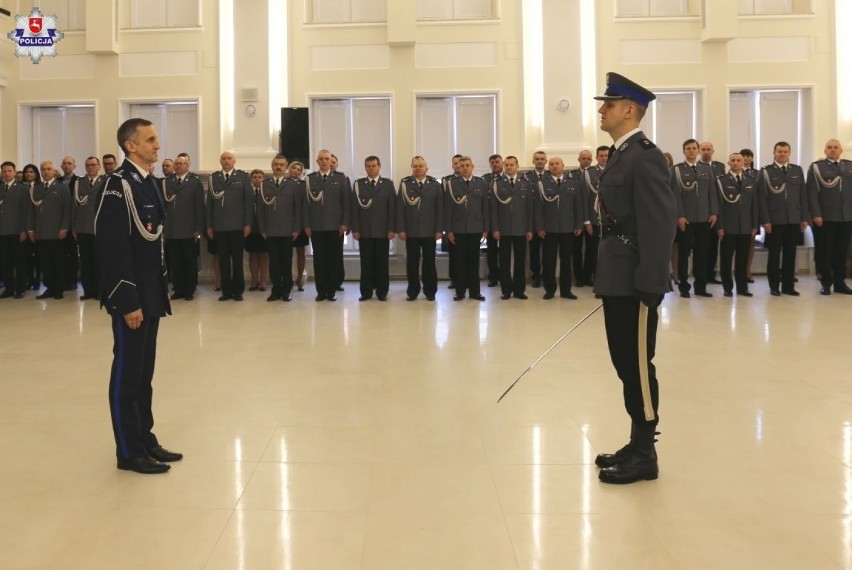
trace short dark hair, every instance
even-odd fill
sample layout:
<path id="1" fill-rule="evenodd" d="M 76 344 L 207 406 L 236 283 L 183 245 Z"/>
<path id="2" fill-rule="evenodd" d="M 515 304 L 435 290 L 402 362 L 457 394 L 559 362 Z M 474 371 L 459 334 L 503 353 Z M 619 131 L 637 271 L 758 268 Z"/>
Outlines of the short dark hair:
<path id="1" fill-rule="evenodd" d="M 99 160 L 97 156 L 90 156 L 86 158 L 84 162 L 85 164 L 85 161 L 93 160 L 97 161 L 98 165 L 100 165 L 100 158 Z"/>
<path id="2" fill-rule="evenodd" d="M 129 141 L 134 142 L 134 138 L 136 138 L 138 130 L 141 127 L 151 126 L 152 122 L 146 119 L 140 118 L 131 118 L 122 123 L 117 132 L 117 140 L 120 147 L 126 156 L 129 154 L 124 144 Z"/>
<path id="3" fill-rule="evenodd" d="M 601 145 L 596 148 L 596 152 L 595 153 L 596 155 L 603 151 L 608 152 L 610 148 L 605 145 Z"/>
<path id="4" fill-rule="evenodd" d="M 263 176 L 265 176 L 265 174 L 263 170 L 259 169 L 253 169 L 249 175 L 253 177 L 256 173 L 260 173 Z"/>
<path id="5" fill-rule="evenodd" d="M 115 161 L 117 161 L 117 159 L 115 155 L 111 154 L 105 154 L 101 157 L 102 161 L 105 161 L 110 158 Z"/>
<path id="6" fill-rule="evenodd" d="M 700 146 L 697 140 L 693 138 L 690 138 L 683 142 L 682 149 L 683 150 L 685 150 L 686 146 L 690 145 L 691 144 L 695 144 L 696 146 Z"/>
<path id="7" fill-rule="evenodd" d="M 463 155 L 459 154 L 455 154 L 452 158 L 453 159 L 459 159 L 463 158 Z"/>
<path id="8" fill-rule="evenodd" d="M 282 159 L 288 162 L 289 164 L 289 160 L 285 155 L 278 153 L 273 158 L 273 160 L 278 160 Z"/>
<path id="9" fill-rule="evenodd" d="M 369 155 L 371 156 L 366 157 L 364 161 L 365 166 L 368 162 L 371 162 L 375 161 L 379 167 L 381 164 L 380 158 L 374 155 Z"/>
<path id="10" fill-rule="evenodd" d="M 0 169 L 10 166 L 14 169 L 17 170 L 16 166 L 13 162 L 9 161 L 5 161 L 0 164 Z"/>
<path id="11" fill-rule="evenodd" d="M 489 157 L 489 162 L 496 159 L 501 159 L 502 161 L 503 157 L 499 154 L 494 154 L 490 156 Z"/>
<path id="12" fill-rule="evenodd" d="M 504 161 L 507 161 L 511 159 L 516 161 L 517 163 L 518 161 L 517 157 L 513 155 L 510 155 L 505 157 Z"/>
<path id="13" fill-rule="evenodd" d="M 742 156 L 746 156 L 753 157 L 754 155 L 753 151 L 751 149 L 745 148 L 739 151 L 739 152 Z"/>
<path id="14" fill-rule="evenodd" d="M 790 144 L 784 141 L 780 141 L 774 144 L 773 150 L 775 150 L 779 147 L 782 147 L 791 148 Z"/>

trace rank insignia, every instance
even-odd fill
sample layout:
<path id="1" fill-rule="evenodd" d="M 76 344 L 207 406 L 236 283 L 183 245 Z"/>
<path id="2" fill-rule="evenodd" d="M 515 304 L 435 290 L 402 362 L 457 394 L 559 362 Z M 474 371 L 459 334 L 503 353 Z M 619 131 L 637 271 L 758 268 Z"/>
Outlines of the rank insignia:
<path id="1" fill-rule="evenodd" d="M 620 152 L 623 152 L 627 147 L 628 149 L 629 143 L 624 143 L 619 149 Z"/>

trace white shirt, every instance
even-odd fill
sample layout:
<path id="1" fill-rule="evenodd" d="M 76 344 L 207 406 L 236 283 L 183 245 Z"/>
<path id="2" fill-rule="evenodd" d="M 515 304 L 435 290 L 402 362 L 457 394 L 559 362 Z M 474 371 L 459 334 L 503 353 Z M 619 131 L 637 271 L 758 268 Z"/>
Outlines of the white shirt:
<path id="1" fill-rule="evenodd" d="M 615 141 L 614 145 L 618 150 L 622 146 L 625 141 L 636 133 L 641 131 L 641 127 L 637 127 L 627 133 L 621 137 L 616 141 Z"/>
<path id="2" fill-rule="evenodd" d="M 147 179 L 148 173 L 148 169 L 140 166 L 128 158 L 128 161 L 136 168 L 140 175 L 143 180 Z"/>

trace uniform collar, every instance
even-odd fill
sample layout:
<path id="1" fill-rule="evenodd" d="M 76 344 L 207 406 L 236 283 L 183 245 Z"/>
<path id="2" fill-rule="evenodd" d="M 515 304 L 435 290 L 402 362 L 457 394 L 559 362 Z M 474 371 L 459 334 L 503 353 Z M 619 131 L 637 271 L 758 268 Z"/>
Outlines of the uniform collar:
<path id="1" fill-rule="evenodd" d="M 625 134 L 616 141 L 615 140 L 614 146 L 618 149 L 632 136 L 637 133 L 641 131 L 641 127 L 637 127 Z"/>
<path id="2" fill-rule="evenodd" d="M 147 168 L 144 168 L 134 162 L 128 158 L 126 160 L 132 165 L 135 167 L 139 174 L 143 181 L 144 180 L 148 177 L 148 172 Z"/>

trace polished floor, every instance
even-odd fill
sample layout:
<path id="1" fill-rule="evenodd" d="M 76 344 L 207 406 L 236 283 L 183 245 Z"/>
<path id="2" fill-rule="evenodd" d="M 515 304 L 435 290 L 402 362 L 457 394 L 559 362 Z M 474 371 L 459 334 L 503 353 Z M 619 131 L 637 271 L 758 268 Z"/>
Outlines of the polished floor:
<path id="1" fill-rule="evenodd" d="M 799 298 L 769 296 L 764 278 L 754 285 L 755 298 L 724 298 L 718 285 L 713 299 L 682 299 L 670 294 L 662 306 L 656 363 L 661 381 L 660 480 L 622 487 L 599 484 L 593 455 L 622 446 L 629 428 L 606 347 L 600 312 L 540 363 L 498 406 L 497 397 L 548 346 L 597 304 L 588 288 L 576 290 L 581 299 L 544 301 L 536 288 L 528 301 L 500 300 L 498 289 L 484 289 L 488 301 L 453 302 L 444 282 L 436 302 L 405 302 L 403 283 L 393 283 L 389 302 L 358 302 L 357 284 L 349 283 L 337 302 L 314 303 L 312 284 L 291 303 L 265 303 L 266 293 L 247 293 L 244 303 L 219 303 L 207 287 L 190 303 L 179 301 L 161 327 L 155 390 L 156 432 L 165 446 L 186 453 L 167 475 L 145 476 L 116 470 L 106 395 L 111 352 L 108 318 L 91 302 L 0 299 L 0 451 L 0 569 L 14 569 L 443 570 L 650 569 L 831 569 L 852 567 L 852 296 L 820 297 L 814 277 L 801 276 Z"/>

